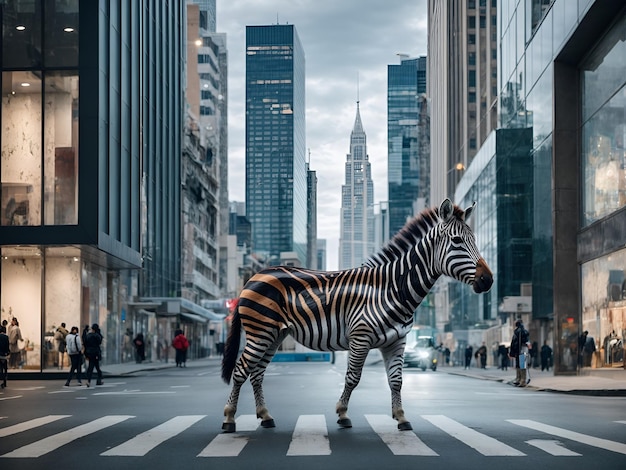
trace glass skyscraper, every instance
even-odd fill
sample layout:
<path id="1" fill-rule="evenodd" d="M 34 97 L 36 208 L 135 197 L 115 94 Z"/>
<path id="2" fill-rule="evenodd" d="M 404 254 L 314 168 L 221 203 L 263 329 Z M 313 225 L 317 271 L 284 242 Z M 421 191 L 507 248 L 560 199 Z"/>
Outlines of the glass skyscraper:
<path id="1" fill-rule="evenodd" d="M 426 56 L 412 59 L 403 59 L 400 65 L 388 65 L 388 96 L 387 100 L 388 116 L 388 186 L 389 208 L 389 236 L 391 237 L 404 226 L 408 218 L 423 209 L 429 198 L 428 174 L 423 174 L 428 165 L 429 155 L 420 155 L 419 129 L 420 109 L 418 96 L 426 92 Z"/>
<path id="2" fill-rule="evenodd" d="M 306 262 L 307 246 L 307 176 L 305 130 L 305 61 L 304 52 L 294 25 L 270 25 L 266 26 L 247 26 L 246 34 L 246 212 L 252 226 L 252 250 L 257 256 L 266 260 L 271 264 L 280 263 L 281 253 L 293 252 L 304 266 Z"/>

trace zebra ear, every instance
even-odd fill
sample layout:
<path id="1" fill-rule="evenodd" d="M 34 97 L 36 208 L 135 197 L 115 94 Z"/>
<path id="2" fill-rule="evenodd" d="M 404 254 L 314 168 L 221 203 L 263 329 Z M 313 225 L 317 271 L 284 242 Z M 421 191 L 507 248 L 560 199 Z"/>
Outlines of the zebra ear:
<path id="1" fill-rule="evenodd" d="M 439 214 L 442 219 L 445 223 L 446 222 L 452 217 L 454 210 L 454 209 L 453 205 L 450 199 L 446 198 L 441 204 L 439 210 Z"/>
<path id="2" fill-rule="evenodd" d="M 472 205 L 465 210 L 464 215 L 464 220 L 467 221 L 475 208 L 476 202 L 475 200 Z"/>

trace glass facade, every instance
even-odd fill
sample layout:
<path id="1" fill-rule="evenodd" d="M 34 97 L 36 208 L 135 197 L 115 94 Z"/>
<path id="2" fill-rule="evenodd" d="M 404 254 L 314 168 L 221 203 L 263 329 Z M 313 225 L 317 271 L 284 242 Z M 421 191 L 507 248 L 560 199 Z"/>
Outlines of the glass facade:
<path id="1" fill-rule="evenodd" d="M 626 16 L 622 15 L 590 52 L 580 67 L 582 123 L 581 155 L 582 167 L 582 206 L 581 225 L 586 228 L 581 237 L 590 247 L 582 252 L 585 258 L 593 257 L 594 253 L 601 255 L 581 263 L 581 298 L 582 316 L 580 330 L 588 330 L 588 338 L 594 338 L 596 353 L 583 354 L 582 367 L 624 367 L 624 341 L 626 333 L 626 251 L 623 247 L 626 233 L 625 219 L 622 215 L 626 204 L 626 43 Z M 575 370 L 576 363 L 571 354 L 566 359 L 568 368 Z M 598 238 L 598 229 L 603 230 Z"/>
<path id="2" fill-rule="evenodd" d="M 184 4 L 173 2 L 155 8 L 151 1 L 85 2 L 77 0 L 8 0 L 0 2 L 2 86 L 0 188 L 0 320 L 17 319 L 26 343 L 16 367 L 26 371 L 56 370 L 67 366 L 68 358 L 60 354 L 53 334 L 63 322 L 67 330 L 98 322 L 104 335 L 104 363 L 123 361 L 123 334 L 126 328 L 147 333 L 151 346 L 147 355 L 157 351 L 158 329 L 130 307 L 131 298 L 143 294 L 135 272 L 149 260 L 150 288 L 159 295 L 174 293 L 180 288 L 180 163 L 182 123 L 182 59 Z"/>
<path id="3" fill-rule="evenodd" d="M 520 296 L 521 285 L 531 283 L 533 268 L 532 247 L 533 209 L 533 168 L 531 158 L 531 129 L 502 129 L 493 132 L 487 139 L 467 170 L 455 193 L 455 199 L 462 208 L 468 207 L 475 201 L 476 207 L 469 222 L 475 233 L 478 248 L 491 269 L 496 274 L 494 284 L 488 293 L 477 296 L 469 286 L 454 283 L 449 286 L 450 293 L 451 321 L 456 328 L 463 328 L 497 319 L 503 299 L 510 296 Z"/>
<path id="4" fill-rule="evenodd" d="M 405 225 L 408 219 L 418 213 L 429 204 L 430 187 L 429 183 L 430 173 L 427 164 L 430 160 L 430 153 L 421 155 L 418 134 L 420 114 L 419 96 L 426 92 L 426 57 L 402 60 L 400 65 L 388 65 L 387 96 L 388 170 L 389 226 L 389 236 L 391 237 Z"/>
<path id="5" fill-rule="evenodd" d="M 305 59 L 303 49 L 294 25 L 273 25 L 269 26 L 247 26 L 246 32 L 246 214 L 252 225 L 253 251 L 271 264 L 278 264 L 282 252 L 295 252 L 302 266 L 306 263 L 307 241 L 307 182 L 305 120 Z"/>
<path id="6" fill-rule="evenodd" d="M 498 109 L 501 128 L 532 128 L 533 218 L 532 254 L 533 263 L 532 290 L 533 294 L 531 336 L 541 344 L 545 339 L 554 349 L 555 374 L 574 374 L 582 366 L 601 366 L 609 358 L 603 339 L 612 337 L 619 342 L 623 336 L 620 310 L 614 308 L 619 302 L 620 265 L 626 228 L 624 169 L 626 54 L 623 4 L 616 2 L 547 0 L 534 0 L 527 2 L 500 2 L 498 15 L 500 40 Z M 594 337 L 597 349 L 593 361 L 580 359 L 577 338 L 585 329 Z"/>

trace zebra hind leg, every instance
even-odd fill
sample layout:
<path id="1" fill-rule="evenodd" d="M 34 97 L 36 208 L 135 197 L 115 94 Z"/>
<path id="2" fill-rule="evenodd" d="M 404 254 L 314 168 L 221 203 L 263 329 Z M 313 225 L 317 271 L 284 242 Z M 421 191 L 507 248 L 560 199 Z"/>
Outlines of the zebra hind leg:
<path id="1" fill-rule="evenodd" d="M 396 345 L 393 347 L 385 350 L 381 350 L 383 357 L 390 389 L 391 393 L 392 416 L 398 423 L 398 429 L 402 431 L 408 430 L 412 430 L 412 424 L 406 419 L 402 405 L 401 390 L 402 384 L 403 350 Z"/>
<path id="2" fill-rule="evenodd" d="M 289 329 L 284 329 L 279 332 L 277 339 L 267 349 L 265 353 L 255 369 L 250 375 L 250 379 L 255 399 L 257 417 L 261 419 L 261 426 L 265 428 L 271 428 L 275 427 L 275 423 L 266 406 L 262 387 L 265 373 L 267 367 L 273 358 L 278 348 L 283 341 L 289 334 Z"/>
<path id="3" fill-rule="evenodd" d="M 242 380 L 238 374 L 234 376 L 232 389 L 227 403 L 224 408 L 224 416 L 225 418 L 222 425 L 223 432 L 228 433 L 232 433 L 236 431 L 236 426 L 235 417 L 240 390 L 242 385 L 245 381 L 245 375 Z"/>

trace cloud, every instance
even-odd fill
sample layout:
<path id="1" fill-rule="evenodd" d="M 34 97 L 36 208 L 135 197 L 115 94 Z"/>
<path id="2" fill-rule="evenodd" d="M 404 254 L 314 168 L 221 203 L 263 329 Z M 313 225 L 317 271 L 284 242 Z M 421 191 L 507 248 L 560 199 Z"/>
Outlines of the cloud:
<path id="1" fill-rule="evenodd" d="M 363 126 L 367 136 L 368 153 L 372 167 L 376 201 L 384 201 L 387 197 L 387 107 L 386 103 L 387 65 L 399 63 L 398 52 L 414 57 L 427 54 L 427 0 L 390 0 L 383 2 L 375 0 L 217 0 L 217 32 L 226 33 L 229 58 L 229 200 L 245 200 L 245 26 L 289 23 L 295 25 L 305 53 L 306 63 L 306 104 L 307 146 L 311 154 L 311 169 L 316 171 L 318 179 L 318 237 L 327 239 L 328 269 L 336 269 L 339 232 L 339 222 L 345 158 L 349 150 L 350 135 L 356 114 L 357 88 Z"/>

